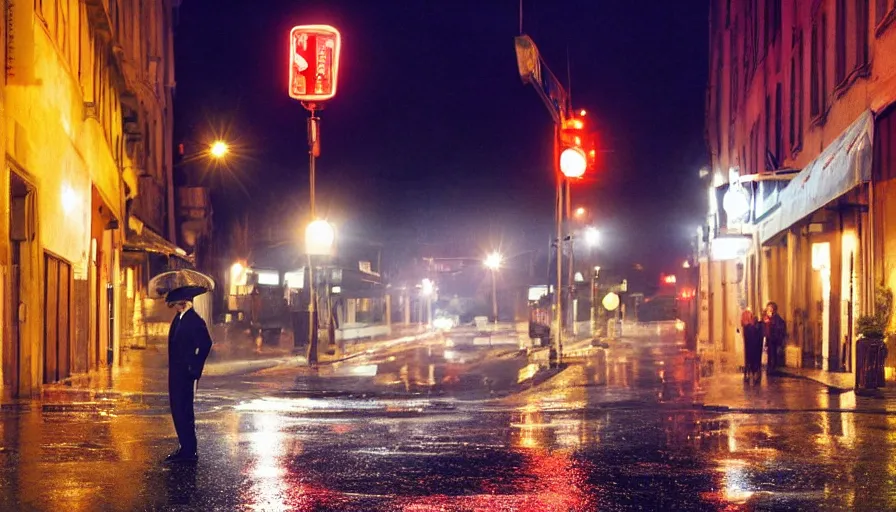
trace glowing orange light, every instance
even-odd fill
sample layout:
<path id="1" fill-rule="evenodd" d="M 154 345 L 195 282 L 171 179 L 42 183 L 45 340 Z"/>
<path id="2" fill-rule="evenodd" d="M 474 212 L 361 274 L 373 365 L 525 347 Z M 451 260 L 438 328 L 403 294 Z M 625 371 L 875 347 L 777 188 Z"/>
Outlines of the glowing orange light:
<path id="1" fill-rule="evenodd" d="M 586 110 L 584 109 L 583 108 L 580 112 L 580 117 L 584 117 L 586 114 Z"/>
<path id="2" fill-rule="evenodd" d="M 676 284 L 677 280 L 676 276 L 674 275 L 668 275 L 663 277 L 663 283 L 666 284 Z"/>
<path id="3" fill-rule="evenodd" d="M 579 119 L 573 119 L 572 124 L 573 128 L 577 129 L 581 129 L 584 127 L 584 123 Z"/>
<path id="4" fill-rule="evenodd" d="M 575 211 L 575 215 L 579 217 L 583 216 L 586 212 L 586 209 L 583 207 L 578 207 Z"/>
<path id="5" fill-rule="evenodd" d="M 219 140 L 212 142 L 209 148 L 209 153 L 215 158 L 220 159 L 227 155 L 229 151 L 229 146 L 226 142 Z"/>
<path id="6" fill-rule="evenodd" d="M 328 25 L 306 25 L 293 27 L 290 32 L 289 71 L 289 94 L 291 98 L 303 101 L 321 101 L 330 99 L 336 95 L 341 41 L 341 35 L 337 29 Z"/>

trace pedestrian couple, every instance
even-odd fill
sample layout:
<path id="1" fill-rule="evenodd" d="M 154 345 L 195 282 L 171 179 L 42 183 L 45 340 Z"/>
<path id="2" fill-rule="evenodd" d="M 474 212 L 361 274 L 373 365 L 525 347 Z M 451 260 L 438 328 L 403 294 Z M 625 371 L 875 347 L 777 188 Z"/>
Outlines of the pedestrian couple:
<path id="1" fill-rule="evenodd" d="M 761 368 L 763 343 L 768 354 L 767 371 L 770 375 L 780 364 L 780 351 L 783 347 L 786 331 L 786 323 L 778 313 L 778 307 L 776 303 L 770 301 L 765 308 L 765 316 L 761 321 L 748 309 L 743 312 L 741 318 L 741 330 L 743 337 L 745 362 L 744 367 L 744 381 L 758 383 L 761 379 Z"/>

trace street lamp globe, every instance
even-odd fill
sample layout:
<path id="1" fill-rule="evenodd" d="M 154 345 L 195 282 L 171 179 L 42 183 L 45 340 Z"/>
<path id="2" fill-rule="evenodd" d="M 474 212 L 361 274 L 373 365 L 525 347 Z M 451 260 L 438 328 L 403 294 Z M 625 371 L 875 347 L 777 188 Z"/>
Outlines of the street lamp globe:
<path id="1" fill-rule="evenodd" d="M 584 238 L 587 245 L 591 247 L 594 247 L 598 245 L 600 241 L 600 234 L 599 230 L 593 227 L 588 227 L 584 233 Z"/>
<path id="2" fill-rule="evenodd" d="M 587 157 L 585 153 L 581 148 L 575 147 L 568 147 L 561 153 L 559 162 L 561 172 L 568 178 L 579 178 L 583 176 L 587 168 Z"/>
<path id="3" fill-rule="evenodd" d="M 229 153 L 229 145 L 225 141 L 219 140 L 215 140 L 209 147 L 209 152 L 211 156 L 217 159 L 221 159 Z"/>
<path id="4" fill-rule="evenodd" d="M 486 267 L 492 270 L 496 270 L 500 268 L 503 261 L 503 257 L 500 253 L 496 252 L 492 252 L 485 257 L 484 263 Z"/>
<path id="5" fill-rule="evenodd" d="M 325 220 L 321 219 L 317 219 L 308 224 L 305 234 L 306 250 L 307 254 L 312 255 L 330 255 L 335 241 L 335 231 L 332 225 Z"/>

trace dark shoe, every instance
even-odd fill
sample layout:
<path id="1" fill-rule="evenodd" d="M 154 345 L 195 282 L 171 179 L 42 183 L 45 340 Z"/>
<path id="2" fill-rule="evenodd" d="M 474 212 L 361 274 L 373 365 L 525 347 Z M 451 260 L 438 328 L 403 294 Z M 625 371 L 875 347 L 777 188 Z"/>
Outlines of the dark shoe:
<path id="1" fill-rule="evenodd" d="M 198 461 L 198 456 L 196 452 L 189 453 L 182 450 L 183 449 L 179 449 L 174 452 L 170 454 L 164 459 L 163 464 L 181 463 L 188 462 L 194 462 Z"/>

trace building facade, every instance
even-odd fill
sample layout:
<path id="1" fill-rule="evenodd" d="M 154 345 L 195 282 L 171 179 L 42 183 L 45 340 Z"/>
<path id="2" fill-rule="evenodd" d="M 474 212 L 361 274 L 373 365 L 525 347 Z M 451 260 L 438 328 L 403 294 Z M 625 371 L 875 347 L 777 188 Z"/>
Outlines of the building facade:
<path id="1" fill-rule="evenodd" d="M 712 164 L 708 174 L 709 209 L 706 226 L 701 230 L 698 349 L 724 368 L 742 365 L 742 344 L 738 333 L 740 312 L 747 307 L 758 313 L 768 301 L 775 301 L 789 328 L 784 361 L 789 366 L 845 372 L 855 371 L 856 317 L 873 311 L 875 292 L 879 287 L 896 288 L 896 247 L 893 243 L 895 191 L 892 184 L 896 162 L 892 156 L 896 143 L 892 106 L 896 97 L 896 7 L 893 0 L 714 0 L 710 17 L 710 70 L 706 114 L 707 138 Z"/>
<path id="2" fill-rule="evenodd" d="M 161 246 L 174 236 L 171 182 L 171 89 L 173 85 L 172 0 L 145 2 L 134 0 L 6 0 L 3 55 L 5 66 L 2 85 L 0 151 L 6 158 L 0 176 L 0 203 L 5 211 L 0 222 L 0 303 L 3 393 L 21 397 L 38 393 L 41 385 L 119 361 L 124 304 L 134 299 L 134 267 L 122 260 L 123 249 L 140 241 L 131 240 L 131 224 L 157 232 Z"/>

